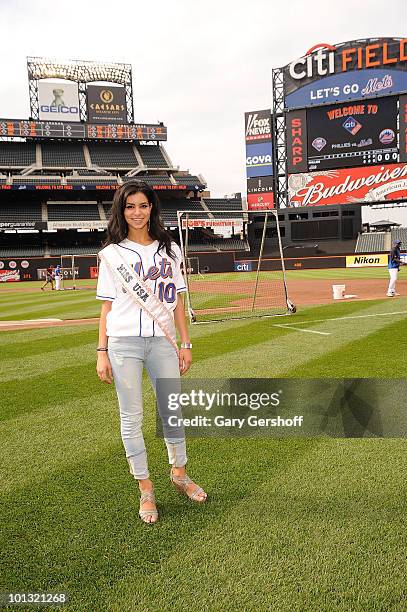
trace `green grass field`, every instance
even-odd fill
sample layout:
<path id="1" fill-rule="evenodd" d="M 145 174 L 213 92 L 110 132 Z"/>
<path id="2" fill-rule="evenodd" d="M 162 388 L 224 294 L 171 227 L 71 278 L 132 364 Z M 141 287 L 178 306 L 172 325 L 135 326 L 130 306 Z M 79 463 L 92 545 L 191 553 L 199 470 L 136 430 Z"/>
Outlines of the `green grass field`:
<path id="1" fill-rule="evenodd" d="M 0 591 L 67 592 L 71 601 L 65 609 L 75 612 L 90 611 L 245 610 L 370 612 L 406 610 L 407 484 L 404 439 L 315 439 L 209 438 L 189 440 L 189 473 L 208 490 L 209 500 L 205 506 L 194 505 L 170 486 L 164 443 L 155 436 L 154 397 L 146 379 L 144 390 L 145 406 L 144 431 L 160 512 L 160 522 L 151 528 L 138 521 L 138 488 L 129 474 L 122 447 L 114 388 L 99 383 L 95 371 L 96 325 L 1 332 L 1 539 L 2 569 Z M 310 306 L 290 317 L 225 322 L 192 327 L 194 361 L 190 377 L 355 377 L 398 378 L 404 374 L 403 360 L 407 350 L 407 298 Z M 30 292 L 10 292 L 10 285 L 0 287 L 0 320 L 95 317 L 100 308 L 92 290 L 40 293 L 37 285 L 29 284 Z M 288 274 L 303 278 L 320 278 L 328 272 L 298 271 Z M 386 270 L 343 270 L 382 279 Z"/>

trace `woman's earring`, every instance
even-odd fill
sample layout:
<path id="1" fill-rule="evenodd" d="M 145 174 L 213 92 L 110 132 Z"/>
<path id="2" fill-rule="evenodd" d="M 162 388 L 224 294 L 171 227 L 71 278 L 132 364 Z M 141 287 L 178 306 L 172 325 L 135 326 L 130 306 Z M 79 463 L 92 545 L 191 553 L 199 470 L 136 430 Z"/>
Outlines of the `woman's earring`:
<path id="1" fill-rule="evenodd" d="M 150 220 L 148 220 L 147 226 L 148 228 L 148 232 L 150 229 Z"/>

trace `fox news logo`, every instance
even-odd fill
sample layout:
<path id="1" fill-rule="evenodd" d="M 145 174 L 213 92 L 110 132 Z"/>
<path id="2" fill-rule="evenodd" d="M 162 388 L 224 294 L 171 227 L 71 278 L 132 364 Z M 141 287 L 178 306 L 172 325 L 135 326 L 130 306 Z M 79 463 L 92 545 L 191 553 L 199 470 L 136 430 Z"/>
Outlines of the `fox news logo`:
<path id="1" fill-rule="evenodd" d="M 347 118 L 343 124 L 342 124 L 345 129 L 353 135 L 355 135 L 362 127 L 362 125 L 352 117 L 348 117 L 350 118 Z"/>
<path id="2" fill-rule="evenodd" d="M 251 113 L 247 115 L 246 134 L 246 140 L 258 140 L 262 139 L 271 138 L 271 116 L 267 115 L 267 111 L 263 111 L 261 112 Z"/>

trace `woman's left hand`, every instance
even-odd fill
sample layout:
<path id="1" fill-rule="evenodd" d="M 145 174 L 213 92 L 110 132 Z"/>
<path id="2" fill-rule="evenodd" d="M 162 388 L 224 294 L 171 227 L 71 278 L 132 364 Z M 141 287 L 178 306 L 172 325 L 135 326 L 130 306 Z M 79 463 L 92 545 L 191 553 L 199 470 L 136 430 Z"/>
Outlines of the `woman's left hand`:
<path id="1" fill-rule="evenodd" d="M 179 364 L 180 374 L 183 375 L 188 371 L 192 363 L 192 353 L 191 349 L 180 349 L 179 352 Z"/>

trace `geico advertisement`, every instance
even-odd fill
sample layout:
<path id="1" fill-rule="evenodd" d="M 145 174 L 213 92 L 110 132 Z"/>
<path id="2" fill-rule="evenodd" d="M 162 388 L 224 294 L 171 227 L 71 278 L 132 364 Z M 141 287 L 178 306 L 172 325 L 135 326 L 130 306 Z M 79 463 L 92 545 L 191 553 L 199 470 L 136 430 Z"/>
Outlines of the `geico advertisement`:
<path id="1" fill-rule="evenodd" d="M 40 81 L 38 84 L 39 110 L 39 120 L 56 121 L 80 122 L 79 102 L 78 87 L 77 83 L 67 82 L 54 82 Z"/>
<path id="2" fill-rule="evenodd" d="M 346 268 L 359 267 L 382 267 L 388 265 L 388 254 L 370 254 L 368 255 L 358 255 L 346 256 Z"/>

